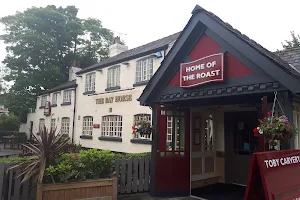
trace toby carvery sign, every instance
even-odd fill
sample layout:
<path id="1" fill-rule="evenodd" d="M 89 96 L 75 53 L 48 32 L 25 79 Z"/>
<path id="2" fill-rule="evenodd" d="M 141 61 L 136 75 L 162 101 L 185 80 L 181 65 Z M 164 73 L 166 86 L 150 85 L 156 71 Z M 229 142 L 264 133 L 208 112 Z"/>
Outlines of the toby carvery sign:
<path id="1" fill-rule="evenodd" d="M 187 63 L 181 63 L 180 70 L 180 87 L 191 87 L 199 85 L 206 83 L 218 81 L 222 81 L 224 80 L 223 59 L 223 54 L 221 53 L 219 54 L 214 54 L 194 61 Z"/>
<path id="2" fill-rule="evenodd" d="M 299 176 L 300 168 L 300 150 L 283 150 L 279 151 L 273 151 L 261 152 L 253 153 L 250 167 L 247 186 L 245 194 L 245 200 L 254 200 L 258 199 L 271 200 L 300 200 L 300 174 Z"/>

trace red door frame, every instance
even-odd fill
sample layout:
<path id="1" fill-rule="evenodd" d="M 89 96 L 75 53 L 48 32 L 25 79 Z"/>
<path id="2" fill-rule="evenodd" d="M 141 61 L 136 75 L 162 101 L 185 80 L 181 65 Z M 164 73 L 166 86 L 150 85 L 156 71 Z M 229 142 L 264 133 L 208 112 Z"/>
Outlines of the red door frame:
<path id="1" fill-rule="evenodd" d="M 167 119 L 167 111 L 178 111 L 178 108 L 171 106 L 160 106 L 160 105 L 156 107 L 156 136 L 158 137 L 158 141 L 156 144 L 154 164 L 155 170 L 153 170 L 155 174 L 154 177 L 154 187 L 152 193 L 156 193 L 160 196 L 183 195 L 190 195 L 190 109 L 180 109 L 181 112 L 184 112 L 184 121 L 185 131 L 184 150 L 180 151 L 170 151 L 166 150 L 166 141 Z"/>

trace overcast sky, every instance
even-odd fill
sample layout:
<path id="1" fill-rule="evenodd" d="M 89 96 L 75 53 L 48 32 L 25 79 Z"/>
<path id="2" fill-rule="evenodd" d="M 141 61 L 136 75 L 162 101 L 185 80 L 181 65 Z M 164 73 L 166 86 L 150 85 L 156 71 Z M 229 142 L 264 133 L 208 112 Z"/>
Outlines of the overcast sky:
<path id="1" fill-rule="evenodd" d="M 300 28 L 299 24 L 300 14 L 299 10 L 300 1 L 294 0 L 285 1 L 281 0 L 204 0 L 104 0 L 33 0 L 9 0 L 2 4 L 0 8 L 0 17 L 13 14 L 17 11 L 21 11 L 33 6 L 45 6 L 50 4 L 60 6 L 75 5 L 79 10 L 79 17 L 84 18 L 92 17 L 100 19 L 105 27 L 117 32 L 126 34 L 121 36 L 129 47 L 132 48 L 174 33 L 182 30 L 191 16 L 191 12 L 196 4 L 199 5 L 218 16 L 224 21 L 229 23 L 234 27 L 271 51 L 282 49 L 281 42 L 286 39 L 290 39 L 290 30 L 300 34 Z M 5 45 L 0 42 L 0 61 L 5 57 Z"/>

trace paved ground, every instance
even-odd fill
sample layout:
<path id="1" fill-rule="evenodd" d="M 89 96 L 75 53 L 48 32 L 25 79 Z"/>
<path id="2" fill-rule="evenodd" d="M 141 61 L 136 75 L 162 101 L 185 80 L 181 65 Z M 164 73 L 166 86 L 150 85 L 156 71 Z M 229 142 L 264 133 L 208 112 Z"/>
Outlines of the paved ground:
<path id="1" fill-rule="evenodd" d="M 9 149 L 9 145 L 7 145 L 7 146 L 4 150 L 4 145 L 2 144 L 0 144 L 0 157 L 15 156 L 20 154 L 21 152 L 22 154 L 22 150 L 20 149 Z"/>
<path id="2" fill-rule="evenodd" d="M 144 194 L 127 195 L 124 195 L 120 196 L 119 195 L 118 200 L 196 200 L 195 198 L 189 197 L 185 197 L 169 198 L 158 198 L 150 197 L 148 193 L 146 193 Z"/>

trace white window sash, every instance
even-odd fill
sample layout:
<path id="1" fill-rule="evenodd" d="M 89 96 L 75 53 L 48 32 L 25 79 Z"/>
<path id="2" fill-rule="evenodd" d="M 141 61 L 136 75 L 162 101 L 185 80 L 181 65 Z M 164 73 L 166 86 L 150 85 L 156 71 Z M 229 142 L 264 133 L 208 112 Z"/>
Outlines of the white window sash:
<path id="1" fill-rule="evenodd" d="M 57 93 L 53 93 L 52 100 L 52 104 L 57 104 Z"/>
<path id="2" fill-rule="evenodd" d="M 109 69 L 108 68 L 107 84 L 107 88 L 115 87 L 120 85 L 120 67 L 114 67 Z"/>
<path id="3" fill-rule="evenodd" d="M 141 82 L 150 80 L 153 74 L 153 58 L 148 58 L 141 60 L 137 61 L 136 74 L 136 82 Z"/>
<path id="4" fill-rule="evenodd" d="M 64 134 L 69 134 L 70 120 L 70 118 L 62 118 L 61 125 L 61 133 Z"/>
<path id="5" fill-rule="evenodd" d="M 122 116 L 103 116 L 102 119 L 102 127 L 101 131 L 102 131 L 101 135 L 103 136 L 118 137 L 122 137 Z"/>
<path id="6" fill-rule="evenodd" d="M 93 73 L 92 74 L 88 74 L 86 75 L 85 84 L 85 89 L 86 93 L 88 91 L 95 91 L 95 75 L 97 74 Z"/>
<path id="7" fill-rule="evenodd" d="M 86 135 L 92 135 L 93 129 L 93 117 L 84 117 L 83 120 L 83 133 L 81 134 Z"/>
<path id="8" fill-rule="evenodd" d="M 64 92 L 63 97 L 63 101 L 64 103 L 71 102 L 71 90 L 67 90 L 65 91 Z"/>

